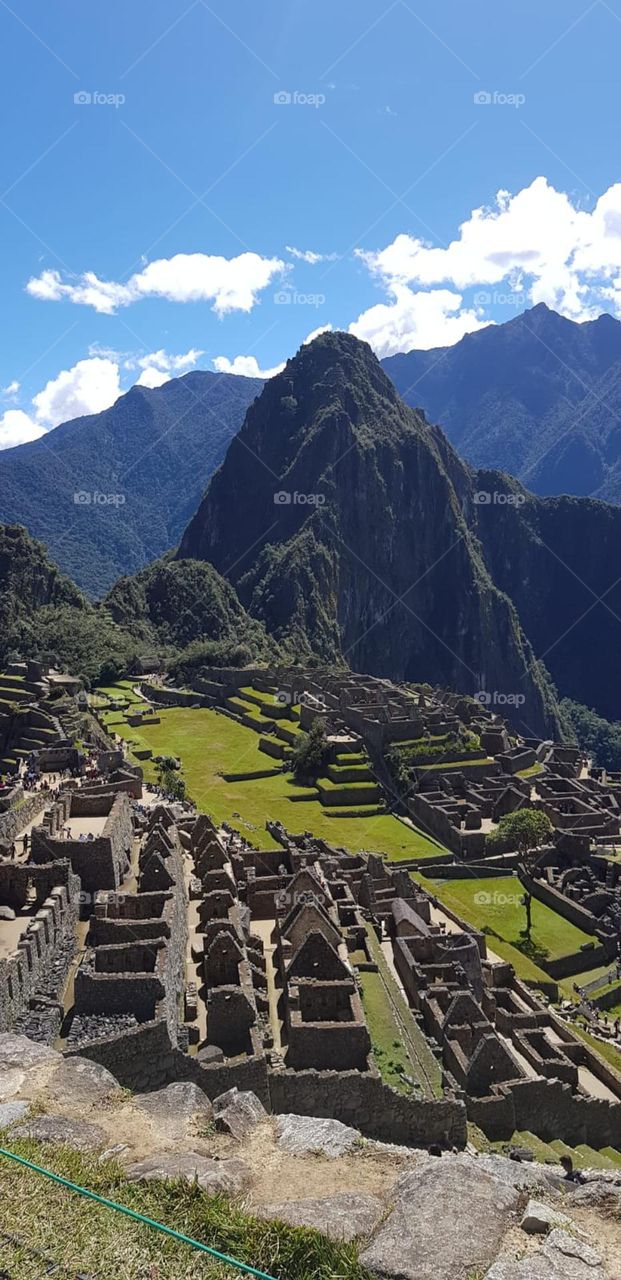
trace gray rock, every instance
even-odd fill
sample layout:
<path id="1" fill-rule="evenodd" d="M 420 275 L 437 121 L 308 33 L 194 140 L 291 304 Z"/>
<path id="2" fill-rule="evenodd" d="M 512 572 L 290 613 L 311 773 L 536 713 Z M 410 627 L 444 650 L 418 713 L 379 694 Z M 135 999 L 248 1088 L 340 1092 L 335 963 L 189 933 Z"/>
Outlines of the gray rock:
<path id="1" fill-rule="evenodd" d="M 531 1199 L 528 1203 L 520 1224 L 522 1230 L 530 1234 L 546 1234 L 552 1227 L 571 1226 L 571 1221 L 566 1215 L 538 1200 Z"/>
<path id="2" fill-rule="evenodd" d="M 77 1056 L 62 1059 L 46 1085 L 46 1097 L 53 1102 L 66 1103 L 83 1107 L 100 1105 L 121 1088 L 119 1082 L 109 1071 L 99 1064 L 86 1058 Z"/>
<path id="3" fill-rule="evenodd" d="M 621 1214 L 621 1187 L 610 1183 L 594 1181 L 583 1186 L 572 1184 L 575 1188 L 572 1195 L 571 1204 L 583 1207 L 590 1207 L 606 1209 L 617 1209 Z"/>
<path id="4" fill-rule="evenodd" d="M 378 1224 L 384 1211 L 382 1203 L 376 1196 L 368 1194 L 342 1193 L 328 1197 L 261 1206 L 253 1210 L 256 1216 L 268 1219 L 278 1219 L 292 1226 L 313 1228 L 334 1240 L 350 1242 L 359 1237 L 369 1236 Z"/>
<path id="5" fill-rule="evenodd" d="M 0 1130 L 22 1119 L 28 1113 L 28 1103 L 14 1101 L 12 1102 L 0 1103 Z"/>
<path id="6" fill-rule="evenodd" d="M 244 1139 L 253 1128 L 267 1118 L 267 1113 L 263 1105 L 254 1093 L 234 1088 L 214 1099 L 213 1106 L 217 1131 L 225 1132 L 239 1140 Z"/>
<path id="7" fill-rule="evenodd" d="M 0 1101 L 5 1101 L 15 1096 L 22 1088 L 26 1080 L 26 1074 L 22 1071 L 16 1068 L 10 1067 L 4 1068 L 0 1067 Z"/>
<path id="8" fill-rule="evenodd" d="M 7 906 L 0 905 L 0 921 L 13 921 L 16 919 L 16 915 L 15 911 L 11 908 Z"/>
<path id="9" fill-rule="evenodd" d="M 503 1156 L 492 1154 L 484 1154 L 476 1157 L 471 1167 L 474 1175 L 476 1170 L 483 1170 L 492 1176 L 508 1185 L 522 1190 L 549 1189 L 559 1190 L 567 1185 L 561 1165 L 552 1165 L 548 1166 L 537 1162 L 530 1163 L 515 1161 Z M 454 1158 L 466 1162 L 471 1158 L 461 1154 Z"/>
<path id="10" fill-rule="evenodd" d="M 335 1120 L 288 1114 L 276 1116 L 276 1128 L 278 1147 L 292 1154 L 301 1155 L 309 1153 L 321 1153 L 333 1158 L 346 1154 L 361 1140 L 360 1132 Z"/>
<path id="11" fill-rule="evenodd" d="M 5 1033 L 0 1035 L 0 1067 L 15 1067 L 26 1071 L 30 1068 L 62 1061 L 62 1055 L 44 1045 L 36 1043 L 23 1036 L 16 1035 L 12 1033 Z"/>
<path id="12" fill-rule="evenodd" d="M 224 1060 L 224 1052 L 219 1046 L 211 1045 L 206 1045 L 197 1053 L 197 1059 L 201 1064 L 205 1065 Z"/>
<path id="13" fill-rule="evenodd" d="M 44 1115 L 26 1121 L 13 1127 L 11 1131 L 11 1137 L 27 1138 L 40 1142 L 66 1145 L 77 1151 L 91 1151 L 100 1149 L 107 1141 L 107 1136 L 101 1127 L 92 1123 L 60 1116 L 50 1116 Z"/>
<path id="14" fill-rule="evenodd" d="M 197 1127 L 205 1127 L 211 1123 L 213 1116 L 212 1104 L 204 1093 L 193 1082 L 178 1082 L 152 1093 L 135 1096 L 132 1100 L 134 1106 L 147 1115 L 156 1133 L 172 1141 L 185 1142 L 195 1132 Z"/>
<path id="15" fill-rule="evenodd" d="M 162 1153 L 150 1157 L 126 1168 L 126 1175 L 131 1181 L 170 1180 L 181 1179 L 192 1182 L 196 1180 L 202 1188 L 212 1194 L 225 1193 L 234 1195 L 239 1193 L 248 1185 L 252 1176 L 249 1167 L 238 1159 L 216 1160 L 193 1153 L 176 1154 L 170 1153 Z"/>
<path id="16" fill-rule="evenodd" d="M 360 1255 L 361 1264 L 377 1276 L 414 1280 L 463 1280 L 471 1273 L 483 1272 L 497 1255 L 501 1239 L 510 1225 L 519 1201 L 519 1194 L 515 1189 L 481 1171 L 474 1177 L 470 1164 L 448 1157 L 423 1159 L 396 1181 L 391 1194 L 395 1207 L 368 1248 Z"/>
<path id="17" fill-rule="evenodd" d="M 599 1255 L 588 1245 L 561 1229 L 554 1229 L 540 1248 L 520 1259 L 500 1259 L 486 1274 L 486 1280 L 606 1280 Z"/>

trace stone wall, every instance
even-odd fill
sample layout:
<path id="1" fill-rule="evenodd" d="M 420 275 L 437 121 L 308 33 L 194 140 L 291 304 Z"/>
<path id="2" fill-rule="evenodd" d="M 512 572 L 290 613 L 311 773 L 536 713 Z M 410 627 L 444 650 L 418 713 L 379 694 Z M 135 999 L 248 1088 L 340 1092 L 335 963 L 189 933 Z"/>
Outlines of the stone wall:
<path id="1" fill-rule="evenodd" d="M 80 880 L 71 874 L 67 865 L 39 868 L 17 867 L 13 864 L 0 864 L 0 901 L 15 901 L 26 892 L 30 881 L 41 894 L 48 893 L 19 939 L 16 949 L 7 959 L 0 961 L 0 1031 L 10 1030 L 19 1016 L 28 1009 L 29 1002 L 40 987 L 49 985 L 50 968 L 61 950 L 71 950 L 71 943 L 75 941 L 76 926 L 79 915 Z M 64 872 L 66 883 L 58 883 L 59 872 Z M 25 884 L 17 884 L 22 872 Z M 11 873 L 12 879 L 9 885 L 7 872 Z"/>
<path id="2" fill-rule="evenodd" d="M 467 1140 L 465 1107 L 461 1102 L 451 1099 L 424 1101 L 396 1093 L 378 1077 L 369 1073 L 306 1070 L 302 1071 L 272 1071 L 269 1078 L 271 1106 L 274 1113 L 290 1113 L 333 1118 L 360 1129 L 364 1135 L 383 1141 L 425 1146 L 435 1142 L 445 1142 L 463 1149 Z"/>
<path id="3" fill-rule="evenodd" d="M 539 1078 L 513 1082 L 508 1086 L 499 1085 L 498 1094 L 487 1098 L 467 1099 L 468 1118 L 478 1125 L 490 1140 L 509 1138 L 516 1131 L 527 1130 L 546 1141 L 560 1139 L 568 1145 L 575 1146 L 583 1143 L 597 1149 L 610 1145 L 618 1145 L 621 1135 L 621 1102 L 614 1103 L 574 1093 L 568 1084 L 555 1080 Z"/>
<path id="4" fill-rule="evenodd" d="M 0 840 L 10 842 L 15 839 L 24 826 L 32 822 L 37 815 L 42 812 L 50 797 L 44 793 L 38 792 L 28 795 L 24 802 L 0 815 Z"/>

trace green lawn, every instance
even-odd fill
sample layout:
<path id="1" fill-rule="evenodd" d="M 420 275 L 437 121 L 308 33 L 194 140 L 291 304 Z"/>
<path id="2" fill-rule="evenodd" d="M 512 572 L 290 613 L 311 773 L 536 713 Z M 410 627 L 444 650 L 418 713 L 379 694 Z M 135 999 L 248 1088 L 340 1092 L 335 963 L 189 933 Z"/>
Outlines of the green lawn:
<path id="1" fill-rule="evenodd" d="M 408 1094 L 412 1091 L 403 1078 L 405 1074 L 412 1075 L 412 1069 L 409 1058 L 401 1039 L 400 1029 L 396 1022 L 379 973 L 365 970 L 358 975 L 364 1010 L 377 1066 L 384 1081 L 399 1092 Z"/>
<path id="2" fill-rule="evenodd" d="M 311 830 L 315 835 L 356 852 L 363 849 L 384 853 L 392 860 L 436 856 L 443 851 L 420 832 L 416 832 L 390 814 L 377 814 L 366 817 L 342 818 L 329 816 L 318 800 L 292 802 L 291 795 L 297 790 L 288 774 L 248 781 L 227 782 L 217 775 L 269 769 L 271 758 L 259 750 L 259 737 L 253 730 L 211 709 L 171 708 L 160 711 L 160 724 L 130 727 L 119 712 L 104 714 L 106 726 L 140 748 L 151 748 L 154 755 L 172 755 L 181 759 L 189 792 L 201 810 L 208 812 L 219 822 L 226 820 L 246 834 L 255 832 L 255 842 L 264 847 L 274 847 L 276 843 L 265 830 L 266 819 L 279 820 L 291 831 Z M 147 781 L 155 781 L 155 766 L 148 761 L 141 762 Z M 356 790 L 353 786 L 352 799 L 354 808 Z"/>
<path id="3" fill-rule="evenodd" d="M 517 877 L 505 876 L 489 878 L 468 878 L 457 880 L 428 882 L 433 893 L 467 921 L 481 929 L 489 928 L 500 937 L 499 943 L 493 936 L 489 940 L 489 947 L 503 955 L 502 943 L 511 945 L 513 955 L 504 957 L 515 963 L 514 954 L 526 960 L 517 944 L 521 943 L 526 921 L 525 910 L 520 901 L 523 894 L 522 887 Z M 544 904 L 533 898 L 531 941 L 536 951 L 530 958 L 534 963 L 533 967 L 576 951 L 586 942 L 592 941 L 591 937 L 566 920 Z M 515 964 L 520 976 L 526 976 L 526 966 Z"/>
<path id="4" fill-rule="evenodd" d="M 111 1280 L 239 1280 L 240 1271 L 113 1210 L 79 1196 L 10 1161 L 0 1157 L 0 1229 L 14 1240 L 0 1239 L 0 1274 L 20 1280 L 38 1280 L 49 1272 L 60 1280 L 75 1280 L 77 1274 Z M 129 1182 L 115 1163 L 77 1154 L 66 1147 L 5 1139 L 5 1145 L 16 1153 L 99 1195 L 282 1280 L 365 1280 L 367 1274 L 359 1264 L 355 1245 L 332 1243 L 314 1230 L 293 1228 L 282 1223 L 252 1217 L 251 1211 L 224 1196 L 208 1197 L 197 1183 Z"/>

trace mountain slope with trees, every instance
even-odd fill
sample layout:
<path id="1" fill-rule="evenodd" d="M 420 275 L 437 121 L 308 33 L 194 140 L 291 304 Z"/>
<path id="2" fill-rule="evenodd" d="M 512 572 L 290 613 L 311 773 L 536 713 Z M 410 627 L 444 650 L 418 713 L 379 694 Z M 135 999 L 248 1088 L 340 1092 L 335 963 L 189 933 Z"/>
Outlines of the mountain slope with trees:
<path id="1" fill-rule="evenodd" d="M 0 519 L 25 525 L 33 537 L 41 538 L 60 567 L 89 595 L 102 596 L 122 574 L 133 573 L 174 546 L 197 505 L 211 475 L 223 458 L 228 444 L 241 425 L 247 408 L 264 384 L 258 379 L 195 371 L 154 389 L 136 385 L 105 412 L 66 422 L 37 441 L 0 452 Z"/>

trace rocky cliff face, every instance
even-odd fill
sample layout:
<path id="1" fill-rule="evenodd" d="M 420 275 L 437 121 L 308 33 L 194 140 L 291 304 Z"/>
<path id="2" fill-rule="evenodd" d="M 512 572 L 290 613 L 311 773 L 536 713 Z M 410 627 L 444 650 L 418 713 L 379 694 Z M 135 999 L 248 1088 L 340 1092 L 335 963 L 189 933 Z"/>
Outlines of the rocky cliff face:
<path id="1" fill-rule="evenodd" d="M 207 559 L 237 587 L 242 603 L 276 638 L 303 652 L 310 648 L 326 659 L 343 658 L 354 668 L 399 679 L 430 679 L 473 694 L 483 688 L 522 699 L 518 719 L 533 734 L 559 732 L 554 705 L 510 599 L 495 585 L 469 523 L 474 478 L 440 433 L 402 402 L 367 345 L 346 334 L 324 334 L 299 352 L 256 400 L 181 542 L 179 557 Z"/>

